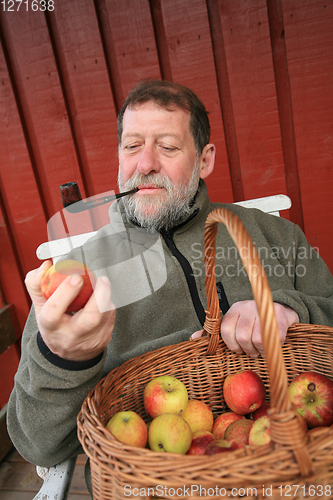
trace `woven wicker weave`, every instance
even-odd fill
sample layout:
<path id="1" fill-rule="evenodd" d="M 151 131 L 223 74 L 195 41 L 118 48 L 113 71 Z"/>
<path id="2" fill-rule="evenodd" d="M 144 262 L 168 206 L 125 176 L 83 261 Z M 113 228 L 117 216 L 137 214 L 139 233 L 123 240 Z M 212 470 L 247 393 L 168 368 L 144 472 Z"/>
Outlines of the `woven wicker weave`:
<path id="1" fill-rule="evenodd" d="M 226 209 L 218 209 L 209 214 L 206 224 L 205 239 L 206 283 L 208 306 L 204 328 L 206 336 L 200 339 L 162 348 L 131 360 L 110 372 L 90 393 L 85 400 L 78 418 L 78 436 L 85 452 L 90 457 L 94 500 L 134 498 L 210 498 L 217 499 L 225 497 L 253 499 L 258 498 L 333 498 L 333 428 L 321 428 L 310 436 L 301 431 L 289 398 L 288 384 L 299 372 L 311 370 L 333 378 L 333 328 L 316 325 L 299 324 L 291 326 L 283 349 L 280 345 L 271 292 L 259 258 L 249 235 L 236 215 Z M 216 416 L 227 409 L 222 394 L 222 384 L 227 375 L 245 369 L 252 369 L 263 379 L 270 398 L 272 443 L 258 447 L 248 447 L 223 454 L 208 456 L 192 456 L 158 452 L 124 445 L 115 439 L 105 426 L 112 415 L 119 411 L 134 410 L 147 420 L 143 404 L 143 391 L 146 384 L 154 377 L 167 374 L 177 377 L 185 383 L 190 399 L 199 399 L 207 403 Z M 239 251 L 248 274 L 261 319 L 265 359 L 233 354 L 220 339 L 219 330 L 221 321 L 214 274 L 215 258 L 215 239 L 219 221 L 225 224 Z M 243 257 L 241 248 L 250 248 Z"/>

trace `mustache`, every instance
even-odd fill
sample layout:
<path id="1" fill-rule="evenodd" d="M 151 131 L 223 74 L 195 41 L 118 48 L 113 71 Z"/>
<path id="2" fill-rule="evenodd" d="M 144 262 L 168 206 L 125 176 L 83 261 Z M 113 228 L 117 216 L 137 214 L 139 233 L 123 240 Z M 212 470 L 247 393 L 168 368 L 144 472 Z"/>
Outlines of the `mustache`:
<path id="1" fill-rule="evenodd" d="M 142 174 L 136 174 L 130 179 L 125 183 L 124 188 L 128 190 L 136 188 L 143 184 L 148 184 L 153 186 L 157 188 L 162 188 L 166 189 L 168 193 L 171 193 L 173 189 L 173 185 L 172 182 L 168 176 L 156 174 L 150 174 L 146 175 Z M 120 185 L 124 184 L 121 181 Z"/>

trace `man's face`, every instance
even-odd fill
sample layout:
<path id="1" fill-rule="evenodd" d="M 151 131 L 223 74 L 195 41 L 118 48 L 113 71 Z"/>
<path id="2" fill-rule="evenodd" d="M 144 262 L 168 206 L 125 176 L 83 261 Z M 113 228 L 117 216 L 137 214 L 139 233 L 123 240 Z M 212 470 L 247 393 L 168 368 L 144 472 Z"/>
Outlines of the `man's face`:
<path id="1" fill-rule="evenodd" d="M 165 227 L 165 218 L 170 217 L 170 209 L 173 213 L 172 218 L 177 220 L 167 221 L 166 226 L 174 225 L 180 217 L 179 210 L 183 210 L 184 204 L 188 207 L 196 192 L 200 176 L 197 154 L 193 138 L 189 127 L 190 113 L 175 106 L 171 112 L 152 102 L 148 102 L 125 110 L 123 121 L 123 132 L 119 152 L 119 189 L 123 191 L 136 187 L 140 189 L 136 194 L 122 200 L 128 215 L 142 226 L 155 230 Z"/>

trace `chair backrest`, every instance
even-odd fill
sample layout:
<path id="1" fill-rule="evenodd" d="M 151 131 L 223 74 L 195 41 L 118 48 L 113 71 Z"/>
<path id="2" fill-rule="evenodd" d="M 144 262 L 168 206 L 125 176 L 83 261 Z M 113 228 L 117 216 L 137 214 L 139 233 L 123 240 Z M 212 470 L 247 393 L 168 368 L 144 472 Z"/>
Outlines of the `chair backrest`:
<path id="1" fill-rule="evenodd" d="M 71 249 L 81 246 L 91 237 L 96 234 L 96 231 L 86 233 L 46 242 L 41 244 L 37 249 L 36 253 L 39 260 L 51 259 L 55 262 L 63 256 L 68 254 Z M 291 201 L 289 197 L 285 195 L 275 195 L 271 196 L 238 202 L 234 204 L 249 208 L 256 208 L 273 215 L 279 216 L 281 210 L 285 210 L 291 207 Z"/>

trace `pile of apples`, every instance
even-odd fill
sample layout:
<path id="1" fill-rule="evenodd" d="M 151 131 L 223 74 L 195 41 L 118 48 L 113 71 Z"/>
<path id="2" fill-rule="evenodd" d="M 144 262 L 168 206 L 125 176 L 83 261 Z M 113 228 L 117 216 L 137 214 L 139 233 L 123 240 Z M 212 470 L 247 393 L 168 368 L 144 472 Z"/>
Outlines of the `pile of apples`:
<path id="1" fill-rule="evenodd" d="M 227 409 L 215 418 L 211 409 L 205 402 L 195 399 L 189 399 L 186 387 L 179 379 L 166 375 L 154 378 L 145 387 L 143 397 L 145 410 L 150 419 L 147 425 L 138 413 L 129 410 L 116 413 L 108 422 L 107 427 L 116 438 L 124 444 L 141 447 L 148 447 L 154 451 L 194 455 L 211 455 L 241 448 L 248 445 L 259 446 L 270 442 L 270 432 L 269 403 L 266 399 L 266 389 L 262 380 L 253 370 L 245 370 L 227 376 L 224 381 L 222 390 Z M 312 372 L 304 372 L 295 377 L 289 385 L 290 396 L 300 423 L 306 433 L 317 427 L 333 427 L 333 381 L 322 375 Z"/>

